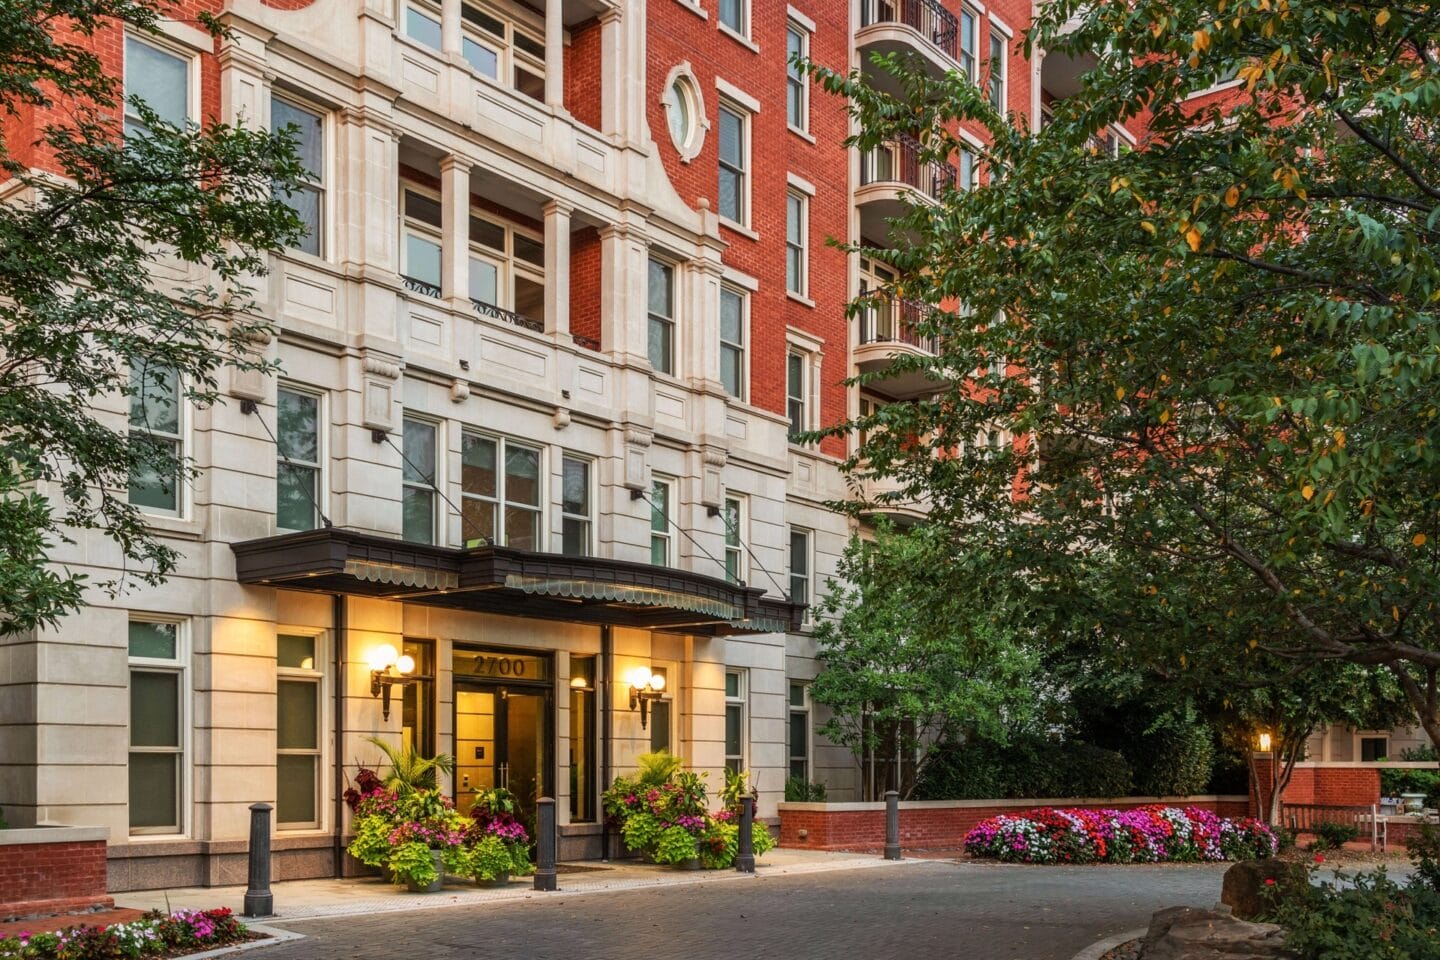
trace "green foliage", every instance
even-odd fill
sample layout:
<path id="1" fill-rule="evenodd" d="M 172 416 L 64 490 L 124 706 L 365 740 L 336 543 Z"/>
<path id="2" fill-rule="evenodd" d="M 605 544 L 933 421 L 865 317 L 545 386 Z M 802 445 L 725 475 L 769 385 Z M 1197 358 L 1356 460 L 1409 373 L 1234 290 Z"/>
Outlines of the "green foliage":
<path id="1" fill-rule="evenodd" d="M 1415 882 L 1425 885 L 1430 891 L 1440 894 L 1440 831 L 1432 824 L 1421 822 L 1416 824 L 1414 829 L 1407 839 L 1406 846 L 1413 865 Z"/>
<path id="2" fill-rule="evenodd" d="M 741 801 L 745 796 L 756 797 L 758 792 L 750 782 L 751 775 L 749 771 L 734 771 L 727 767 L 724 771 L 725 783 L 722 789 L 721 798 L 723 808 L 733 812 L 738 816 L 741 809 Z"/>
<path id="3" fill-rule="evenodd" d="M 356 817 L 352 825 L 355 835 L 348 848 L 349 855 L 370 867 L 380 867 L 385 865 L 390 855 L 389 836 L 394 827 L 393 822 L 383 816 Z"/>
<path id="4" fill-rule="evenodd" d="M 1406 793 L 1419 793 L 1429 795 L 1440 787 L 1440 771 L 1433 770 L 1413 769 L 1382 768 L 1380 772 L 1381 794 L 1388 797 L 1396 797 Z"/>
<path id="5" fill-rule="evenodd" d="M 1315 849 L 1337 849 L 1359 838 L 1360 831 L 1356 824 L 1333 821 L 1318 823 L 1313 830 L 1317 838 Z"/>
<path id="6" fill-rule="evenodd" d="M 380 748 L 385 755 L 390 765 L 381 778 L 384 786 L 403 797 L 418 792 L 436 790 L 438 774 L 452 774 L 454 769 L 454 760 L 450 755 L 442 754 L 432 757 L 424 757 L 412 747 L 397 746 L 384 739 L 372 736 L 366 738 L 368 742 Z"/>
<path id="7" fill-rule="evenodd" d="M 634 780 L 641 787 L 657 786 L 670 781 L 680 772 L 684 765 L 684 759 L 671 754 L 666 750 L 639 755 L 636 761 L 637 770 Z"/>
<path id="8" fill-rule="evenodd" d="M 1012 639 L 1010 616 L 986 596 L 986 579 L 971 581 L 952 575 L 961 546 L 941 527 L 920 527 L 902 532 L 880 527 L 873 541 L 852 540 L 816 609 L 816 650 L 825 667 L 810 688 L 813 700 L 830 708 L 830 718 L 819 730 L 827 739 L 850 748 L 859 760 L 874 754 L 884 757 L 922 753 L 930 743 L 966 732 L 1002 738 L 1006 724 L 1028 715 L 1035 658 Z M 906 796 L 914 785 L 906 782 L 900 791 Z M 882 787 L 866 784 L 871 792 Z"/>
<path id="9" fill-rule="evenodd" d="M 914 794 L 916 799 L 935 800 L 968 799 L 1108 798 L 1130 795 L 1133 781 L 1129 765 L 1121 754 L 1078 742 L 1064 743 L 1033 734 L 1013 734 L 1004 745 L 988 741 L 937 745 Z"/>
<path id="10" fill-rule="evenodd" d="M 648 851 L 653 849 L 658 842 L 664 828 L 655 816 L 646 812 L 633 812 L 626 818 L 621 829 L 622 838 L 627 848 L 633 851 Z"/>
<path id="11" fill-rule="evenodd" d="M 656 862 L 666 864 L 676 864 L 698 859 L 699 853 L 695 835 L 684 827 L 677 825 L 663 829 L 656 842 L 653 855 Z"/>
<path id="12" fill-rule="evenodd" d="M 1091 643 L 1099 659 L 1203 690 L 1258 673 L 1284 685 L 1290 667 L 1342 660 L 1395 683 L 1433 740 L 1440 740 L 1440 701 L 1426 692 L 1440 661 L 1440 623 L 1431 606 L 1440 589 L 1440 243 L 1440 83 L 1433 68 L 1440 24 L 1431 10 L 1243 2 L 1219 17 L 1211 0 L 1060 0 L 1040 6 L 1024 46 L 1092 66 L 1040 131 L 998 115 L 957 71 L 937 79 L 894 55 L 875 59 L 897 97 L 853 77 L 815 70 L 827 88 L 850 99 L 862 150 L 904 133 L 924 142 L 922 160 L 952 163 L 969 144 L 954 132 L 957 121 L 985 127 L 984 185 L 916 206 L 895 225 L 906 241 L 859 252 L 896 270 L 896 283 L 872 294 L 964 305 L 928 315 L 916 333 L 940 337 L 938 356 L 907 352 L 888 372 L 923 376 L 942 386 L 938 396 L 890 404 L 833 432 L 865 430 L 866 441 L 845 465 L 859 483 L 883 476 L 899 498 L 927 502 L 931 520 L 955 546 L 948 580 L 959 597 L 981 584 L 994 595 L 979 610 L 1026 611 L 1014 627 L 1045 643 Z M 1143 120 L 1149 134 L 1137 149 L 1113 156 L 1090 145 L 1110 124 Z M 1197 102 L 1191 96 L 1237 70 L 1243 82 L 1231 95 Z M 973 442 L 990 431 L 1024 440 L 1013 446 Z M 1028 375 L 995 374 L 998 356 Z"/>
<path id="13" fill-rule="evenodd" d="M 698 841 L 697 846 L 702 864 L 706 869 L 724 869 L 732 866 L 738 851 L 738 826 L 733 823 L 715 820 L 711 822 Z"/>
<path id="14" fill-rule="evenodd" d="M 1363 873 L 1314 886 L 1307 885 L 1277 902 L 1272 919 L 1286 928 L 1286 947 L 1300 960 L 1405 960 L 1433 956 L 1440 931 L 1440 893 L 1415 881 L 1403 886 L 1388 878 L 1383 869 L 1370 873 Z"/>
<path id="15" fill-rule="evenodd" d="M 786 780 L 784 791 L 785 802 L 826 802 L 826 787 L 824 783 L 809 781 L 803 778 L 791 777 Z"/>
<path id="16" fill-rule="evenodd" d="M 174 13 L 159 0 L 35 0 L 4 5 L 0 13 L 0 113 L 55 107 L 54 122 L 36 132 L 40 144 L 0 142 L 0 173 L 6 180 L 8 201 L 0 205 L 0 465 L 0 635 L 50 626 L 80 605 L 87 587 L 117 595 L 128 582 L 159 583 L 174 569 L 179 553 L 154 533 L 127 495 L 130 476 L 151 470 L 175 490 L 193 476 L 192 466 L 111 411 L 128 406 L 151 422 L 161 413 L 146 397 L 146 371 L 177 370 L 184 402 L 200 410 L 220 401 L 226 369 L 271 372 L 276 365 L 256 349 L 272 332 L 254 297 L 253 279 L 264 273 L 267 253 L 294 241 L 302 230 L 300 219 L 279 197 L 295 189 L 304 173 L 288 136 L 212 122 L 180 129 L 137 106 L 147 132 L 118 136 L 122 78 L 104 70 L 88 38 L 123 21 L 127 31 L 144 37 Z M 76 530 L 97 530 L 117 547 L 124 573 L 100 582 L 46 561 Z M 53 172 L 30 168 L 30 150 L 53 159 Z M 157 272 L 186 279 L 152 284 Z M 219 35 L 213 17 L 202 23 Z"/>
<path id="17" fill-rule="evenodd" d="M 491 835 L 483 837 L 467 849 L 464 865 L 464 872 L 480 880 L 493 880 L 503 875 L 522 872 L 516 870 L 514 856 L 509 846 L 496 836 Z"/>
<path id="18" fill-rule="evenodd" d="M 776 846 L 777 842 L 769 831 L 768 825 L 756 820 L 752 825 L 752 847 L 754 856 L 759 857 Z"/>
<path id="19" fill-rule="evenodd" d="M 1214 763 L 1214 745 L 1211 731 L 1200 723 L 1169 719 L 1163 722 L 1141 740 L 1137 751 L 1133 755 L 1137 793 L 1148 797 L 1187 796 L 1203 793 L 1209 784 Z"/>
<path id="20" fill-rule="evenodd" d="M 423 888 L 434 882 L 439 876 L 430 846 L 424 842 L 413 841 L 396 845 L 390 852 L 386 864 L 391 871 L 396 884 L 410 882 Z"/>

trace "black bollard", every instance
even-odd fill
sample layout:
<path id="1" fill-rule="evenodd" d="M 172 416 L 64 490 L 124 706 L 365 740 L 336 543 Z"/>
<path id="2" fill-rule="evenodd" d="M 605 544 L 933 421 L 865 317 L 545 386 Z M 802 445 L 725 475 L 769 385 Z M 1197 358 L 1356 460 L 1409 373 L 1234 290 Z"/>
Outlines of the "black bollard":
<path id="1" fill-rule="evenodd" d="M 271 815 L 273 807 L 266 803 L 257 803 L 250 806 L 251 816 L 248 858 L 248 885 L 243 901 L 243 916 L 248 917 L 266 917 L 274 914 L 274 898 L 270 888 L 271 874 Z"/>
<path id="2" fill-rule="evenodd" d="M 738 828 L 738 848 L 735 864 L 736 872 L 755 873 L 755 860 L 753 852 L 753 838 L 754 798 L 750 796 L 741 797 L 741 813 Z"/>
<path id="3" fill-rule="evenodd" d="M 886 837 L 884 851 L 884 859 L 897 861 L 901 859 L 899 816 L 899 793 L 894 790 L 890 790 L 885 793 L 886 811 Z"/>
<path id="4" fill-rule="evenodd" d="M 537 867 L 534 879 L 534 891 L 558 891 L 558 881 L 556 869 L 556 822 L 555 799 L 544 797 L 538 801 L 537 820 Z"/>

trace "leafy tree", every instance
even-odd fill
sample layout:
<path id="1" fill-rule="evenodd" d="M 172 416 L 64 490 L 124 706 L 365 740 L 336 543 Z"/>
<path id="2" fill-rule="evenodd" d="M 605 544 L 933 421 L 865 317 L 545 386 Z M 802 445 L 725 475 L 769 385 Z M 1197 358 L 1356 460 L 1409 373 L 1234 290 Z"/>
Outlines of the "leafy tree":
<path id="1" fill-rule="evenodd" d="M 825 666 L 811 687 L 813 698 L 832 712 L 820 731 L 833 742 L 849 747 L 861 764 L 866 798 L 874 799 L 892 786 L 908 797 L 930 757 L 930 745 L 966 734 L 1003 741 L 1008 727 L 1025 719 L 1033 700 L 1031 685 L 1035 659 L 1014 641 L 998 606 L 983 599 L 984 579 L 973 581 L 974 589 L 959 591 L 950 573 L 962 555 L 941 527 L 922 527 L 900 532 L 882 525 L 872 541 L 853 539 L 816 610 L 818 656 Z M 919 756 L 914 767 L 903 761 Z"/>
<path id="2" fill-rule="evenodd" d="M 77 530 L 99 530 L 115 543 L 134 577 L 153 584 L 174 568 L 177 553 L 156 538 L 126 495 L 132 476 L 175 488 L 191 470 L 149 431 L 168 411 L 158 408 L 157 389 L 176 377 L 184 400 L 199 408 L 219 400 L 218 374 L 226 368 L 267 369 L 254 346 L 270 337 L 269 323 L 257 316 L 249 282 L 263 270 L 265 253 L 297 238 L 301 223 L 282 198 L 297 185 L 301 169 L 289 137 L 214 122 L 179 129 L 136 102 L 142 129 L 121 133 L 121 84 L 95 53 L 97 38 L 121 28 L 149 33 L 169 11 L 160 0 L 16 0 L 0 6 L 0 108 L 9 123 L 0 134 L 4 202 L 0 209 L 0 635 L 51 624 L 80 605 L 87 585 L 119 590 L 123 579 L 91 584 L 84 574 L 46 562 L 53 549 Z M 55 121 L 37 129 L 35 117 Z"/>
<path id="3" fill-rule="evenodd" d="M 906 243 L 865 253 L 896 268 L 902 294 L 942 305 L 920 331 L 942 337 L 938 355 L 901 357 L 894 367 L 930 376 L 937 395 L 886 407 L 839 430 L 866 428 L 868 440 L 847 466 L 855 473 L 895 477 L 902 498 L 928 498 L 934 519 L 957 542 L 987 544 L 993 580 L 1008 584 L 1060 643 L 1087 639 L 1161 677 L 1197 672 L 1223 686 L 1260 656 L 1306 665 L 1333 661 L 1393 677 L 1431 739 L 1440 744 L 1440 323 L 1440 142 L 1440 13 L 1435 8 L 1252 0 L 1060 0 L 1042 5 L 1024 46 L 1095 64 L 1040 132 L 994 112 L 976 86 L 955 72 L 937 80 L 895 55 L 878 59 L 904 92 L 895 98 L 851 76 L 816 71 L 831 90 L 850 97 L 864 149 L 904 132 L 921 137 L 927 159 L 951 163 L 962 146 L 955 123 L 971 120 L 989 129 L 984 187 L 953 191 L 903 217 Z M 1092 138 L 1121 121 L 1147 131 L 1137 149 L 1111 157 Z M 1231 96 L 1190 98 L 1235 74 L 1241 82 Z M 1015 441 L 997 446 L 974 442 L 994 431 Z"/>

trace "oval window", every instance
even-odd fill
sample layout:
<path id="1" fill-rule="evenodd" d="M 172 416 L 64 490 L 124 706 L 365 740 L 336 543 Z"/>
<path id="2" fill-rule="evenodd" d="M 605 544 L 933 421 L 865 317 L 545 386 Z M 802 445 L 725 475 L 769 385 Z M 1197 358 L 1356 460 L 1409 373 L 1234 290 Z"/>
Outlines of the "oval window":
<path id="1" fill-rule="evenodd" d="M 667 89 L 664 100 L 670 133 L 677 150 L 685 151 L 693 135 L 694 119 L 691 107 L 692 97 L 688 83 L 684 77 L 677 77 Z"/>

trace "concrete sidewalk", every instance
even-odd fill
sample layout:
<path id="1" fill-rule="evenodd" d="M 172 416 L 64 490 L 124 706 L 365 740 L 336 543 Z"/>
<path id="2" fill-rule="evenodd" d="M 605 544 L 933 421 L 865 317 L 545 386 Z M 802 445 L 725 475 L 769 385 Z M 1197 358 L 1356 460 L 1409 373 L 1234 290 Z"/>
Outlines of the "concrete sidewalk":
<path id="1" fill-rule="evenodd" d="M 504 888 L 478 888 L 471 881 L 449 880 L 441 893 L 415 894 L 377 878 L 297 880 L 272 884 L 276 913 L 273 920 L 289 921 L 429 909 L 536 898 L 550 899 L 568 894 L 587 894 L 628 889 L 746 881 L 754 878 L 731 870 L 689 871 L 632 861 L 592 862 L 559 865 L 559 892 L 537 894 L 529 877 L 516 879 Z M 888 862 L 875 855 L 776 849 L 757 860 L 757 874 L 769 877 L 902 865 L 924 861 Z M 128 892 L 114 895 L 117 907 L 140 909 L 212 908 L 226 906 L 240 914 L 245 888 L 236 886 Z"/>

